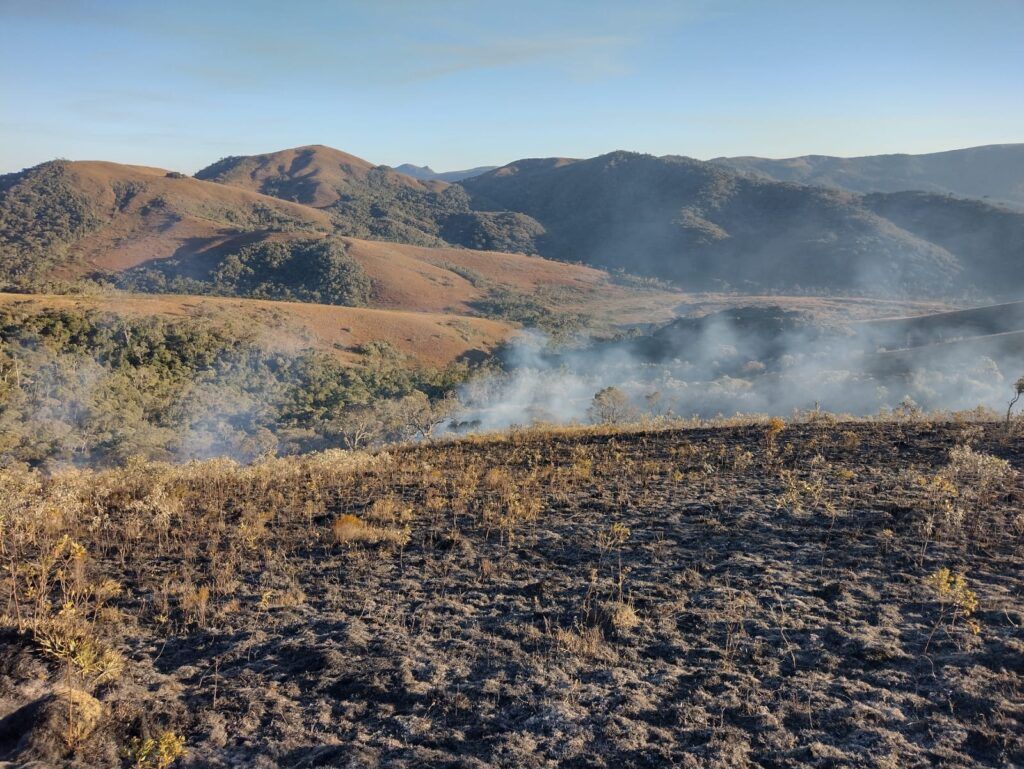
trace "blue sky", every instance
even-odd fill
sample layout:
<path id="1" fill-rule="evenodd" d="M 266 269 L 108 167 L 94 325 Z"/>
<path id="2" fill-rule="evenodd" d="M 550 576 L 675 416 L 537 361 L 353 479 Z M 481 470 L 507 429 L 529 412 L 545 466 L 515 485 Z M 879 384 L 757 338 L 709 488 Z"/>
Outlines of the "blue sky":
<path id="1" fill-rule="evenodd" d="M 327 144 L 379 163 L 415 162 L 446 170 L 540 156 L 591 156 L 618 148 L 705 158 L 723 155 L 873 154 L 887 152 L 926 152 L 981 144 L 1024 141 L 1024 0 L 679 0 L 675 2 L 400 0 L 223 1 L 0 0 L 0 171 L 14 170 L 55 157 L 111 160 L 193 171 L 227 154 L 248 154 L 313 143 Z"/>

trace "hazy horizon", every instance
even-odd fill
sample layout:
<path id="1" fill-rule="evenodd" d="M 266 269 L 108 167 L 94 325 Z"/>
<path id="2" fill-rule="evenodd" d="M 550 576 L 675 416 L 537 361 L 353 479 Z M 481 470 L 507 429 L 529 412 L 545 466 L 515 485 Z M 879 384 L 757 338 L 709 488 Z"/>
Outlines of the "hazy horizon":
<path id="1" fill-rule="evenodd" d="M 898 152 L 877 153 L 873 155 L 839 155 L 835 153 L 804 153 L 800 156 L 770 156 L 745 153 L 734 155 L 710 155 L 699 157 L 683 152 L 654 153 L 639 149 L 623 147 L 611 148 L 585 157 L 595 157 L 618 151 L 634 152 L 639 154 L 684 156 L 706 161 L 726 157 L 757 157 L 773 160 L 784 160 L 804 156 L 813 156 L 838 157 L 846 159 L 855 159 L 859 157 L 935 154 L 973 149 L 989 146 L 1008 146 L 1024 144 L 1024 141 L 1008 141 L 1006 142 L 993 142 L 987 145 L 958 146 L 918 153 Z M 527 155 L 492 162 L 487 162 L 455 168 L 440 167 L 429 161 L 421 162 L 417 159 L 403 161 L 395 163 L 380 163 L 394 168 L 406 164 L 429 168 L 436 173 L 442 173 L 468 170 L 478 167 L 499 167 L 518 160 L 529 159 Z M 85 161 L 118 162 L 126 165 L 147 166 L 194 173 L 211 164 L 220 158 L 211 158 L 206 162 L 194 168 L 174 168 L 167 164 L 154 164 L 135 162 L 130 159 L 122 160 L 113 160 L 108 157 L 70 157 L 59 154 L 39 161 L 44 162 L 58 158 L 73 161 Z M 275 147 L 251 153 L 255 155 L 269 154 L 302 146 L 326 145 L 321 141 L 307 145 L 294 145 L 287 147 Z M 582 155 L 548 154 L 533 156 L 538 158 L 555 157 L 572 157 L 576 159 L 585 159 Z M 28 166 L 0 168 L 0 174 L 16 172 L 39 163 L 33 163 Z M 367 161 L 376 162 L 374 158 L 362 156 L 343 147 L 332 148 L 358 156 Z"/>
<path id="2" fill-rule="evenodd" d="M 589 157 L 617 149 L 697 157 L 916 154 L 1024 140 L 1024 106 L 1018 74 L 1024 70 L 1024 4 L 1010 0 L 986 0 L 969 6 L 954 2 L 860 3 L 856 8 L 798 0 L 781 6 L 744 0 L 672 2 L 653 0 L 629 10 L 614 2 L 536 3 L 504 8 L 461 1 L 360 3 L 311 0 L 286 8 L 264 1 L 208 8 L 195 0 L 159 7 L 114 0 L 101 6 L 86 0 L 7 0 L 0 11 L 5 114 L 0 123 L 0 169 L 11 172 L 55 157 L 108 160 L 192 172 L 225 155 L 251 154 L 322 143 L 388 166 L 411 163 L 445 171 L 547 156 Z"/>

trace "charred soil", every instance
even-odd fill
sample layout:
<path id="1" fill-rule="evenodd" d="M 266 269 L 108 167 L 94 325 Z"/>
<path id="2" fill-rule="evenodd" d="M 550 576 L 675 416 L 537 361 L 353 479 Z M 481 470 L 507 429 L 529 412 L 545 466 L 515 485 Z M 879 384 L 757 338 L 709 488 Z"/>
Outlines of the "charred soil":
<path id="1" fill-rule="evenodd" d="M 0 660 L 0 760 L 70 766 L 431 767 L 662 767 L 1016 766 L 1024 762 L 1024 487 L 1024 440 L 993 424 L 907 422 L 783 424 L 777 421 L 743 427 L 681 430 L 539 430 L 363 454 L 330 453 L 240 467 L 224 460 L 184 466 L 137 464 L 110 473 L 74 472 L 48 477 L 14 469 L 2 472 L 4 633 Z M 94 644 L 102 675 L 65 651 L 68 639 Z"/>

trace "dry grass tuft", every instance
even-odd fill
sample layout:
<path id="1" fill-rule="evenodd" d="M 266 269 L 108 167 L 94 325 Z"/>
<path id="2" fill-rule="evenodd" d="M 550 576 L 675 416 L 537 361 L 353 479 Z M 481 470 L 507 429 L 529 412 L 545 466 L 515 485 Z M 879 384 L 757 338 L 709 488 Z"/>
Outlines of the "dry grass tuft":
<path id="1" fill-rule="evenodd" d="M 356 516 L 349 514 L 343 514 L 334 519 L 331 527 L 335 542 L 341 545 L 365 545 L 386 544 L 397 547 L 403 547 L 408 543 L 410 535 L 407 530 L 393 529 L 368 525 Z"/>

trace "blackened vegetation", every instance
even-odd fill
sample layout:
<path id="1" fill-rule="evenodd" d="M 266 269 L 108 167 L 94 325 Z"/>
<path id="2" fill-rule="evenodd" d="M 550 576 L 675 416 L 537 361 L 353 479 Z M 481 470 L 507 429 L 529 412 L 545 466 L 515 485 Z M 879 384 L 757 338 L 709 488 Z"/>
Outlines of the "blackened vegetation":
<path id="1" fill-rule="evenodd" d="M 30 741 L 0 745 L 10 759 L 117 766 L 116 747 L 139 735 L 183 735 L 189 754 L 181 765 L 537 767 L 1012 766 L 1024 762 L 1024 707 L 1020 693 L 1024 640 L 1022 490 L 1022 441 L 995 424 L 823 423 L 789 426 L 778 422 L 729 429 L 528 433 L 365 455 L 308 456 L 241 469 L 220 461 L 184 469 L 139 465 L 112 474 L 36 483 L 31 476 L 5 474 L 7 515 L 24 517 L 34 504 L 50 511 L 46 529 L 8 544 L 25 565 L 66 534 L 83 547 L 83 585 L 115 578 L 123 587 L 87 631 L 124 651 L 127 669 L 117 680 L 93 688 L 107 719 L 68 750 L 35 724 Z M 26 631 L 10 634 L 0 668 L 5 712 L 16 712 L 58 685 L 63 673 Z M 21 626 L 31 628 L 37 612 L 57 611 L 41 602 L 23 605 Z M 5 591 L 29 584 L 4 572 L 0 584 Z"/>

